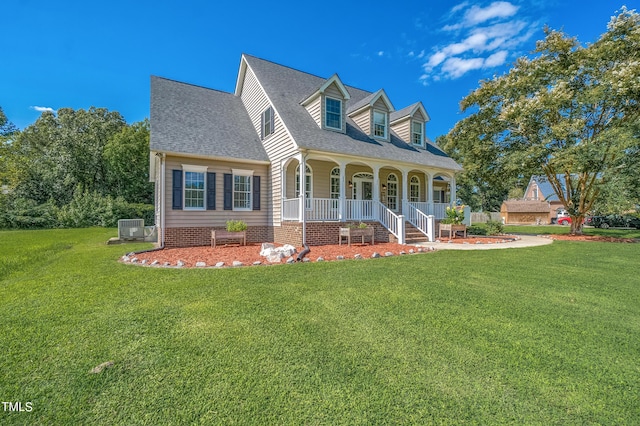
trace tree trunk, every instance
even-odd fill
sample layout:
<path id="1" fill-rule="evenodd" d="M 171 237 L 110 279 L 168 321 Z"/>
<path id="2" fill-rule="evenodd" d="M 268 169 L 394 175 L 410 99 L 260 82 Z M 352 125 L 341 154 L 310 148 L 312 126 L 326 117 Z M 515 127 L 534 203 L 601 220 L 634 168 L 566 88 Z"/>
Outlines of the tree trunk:
<path id="1" fill-rule="evenodd" d="M 578 216 L 570 216 L 571 218 L 571 223 L 570 234 L 573 235 L 582 235 L 583 233 L 583 226 L 584 218 L 583 214 Z"/>

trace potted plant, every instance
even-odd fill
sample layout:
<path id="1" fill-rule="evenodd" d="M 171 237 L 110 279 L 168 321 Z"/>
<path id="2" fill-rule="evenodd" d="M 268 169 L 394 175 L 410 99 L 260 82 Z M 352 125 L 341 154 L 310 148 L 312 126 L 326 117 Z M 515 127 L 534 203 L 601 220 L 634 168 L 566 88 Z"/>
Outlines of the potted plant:
<path id="1" fill-rule="evenodd" d="M 459 207 L 447 207 L 445 213 L 446 217 L 440 221 L 439 230 L 439 237 L 441 237 L 442 231 L 448 231 L 450 238 L 455 238 L 455 232 L 462 231 L 465 238 L 466 236 L 466 226 L 462 223 L 464 219 L 464 206 Z"/>

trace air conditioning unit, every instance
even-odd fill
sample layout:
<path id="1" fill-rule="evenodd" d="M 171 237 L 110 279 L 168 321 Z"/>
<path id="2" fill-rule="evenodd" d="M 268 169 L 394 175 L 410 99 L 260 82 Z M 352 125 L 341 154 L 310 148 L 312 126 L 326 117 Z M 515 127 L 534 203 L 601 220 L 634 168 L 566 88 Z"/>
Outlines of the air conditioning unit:
<path id="1" fill-rule="evenodd" d="M 145 237 L 145 228 L 143 219 L 119 219 L 118 222 L 118 238 L 121 240 L 138 240 L 143 241 Z"/>

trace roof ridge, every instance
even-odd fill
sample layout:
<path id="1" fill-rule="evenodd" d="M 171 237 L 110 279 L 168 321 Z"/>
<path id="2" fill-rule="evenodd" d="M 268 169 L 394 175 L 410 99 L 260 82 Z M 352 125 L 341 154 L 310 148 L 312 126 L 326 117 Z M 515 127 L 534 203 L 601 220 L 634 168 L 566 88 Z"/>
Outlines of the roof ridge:
<path id="1" fill-rule="evenodd" d="M 243 53 L 244 56 L 258 60 L 264 62 L 295 71 L 313 77 L 326 81 L 335 75 L 339 76 L 339 72 L 334 72 L 331 76 L 327 77 L 320 76 L 316 74 L 301 70 L 300 69 L 285 65 L 267 59 L 261 58 L 251 54 Z M 343 79 L 339 77 L 341 82 L 348 88 L 352 88 L 370 94 L 377 92 L 379 90 L 385 90 L 381 88 L 373 92 L 369 90 L 360 88 L 356 86 L 345 83 Z"/>
<path id="2" fill-rule="evenodd" d="M 221 90 L 196 84 L 184 82 L 169 78 L 160 76 L 152 75 L 150 76 L 153 78 L 159 79 L 187 86 L 198 88 L 230 95 L 235 96 L 235 94 L 234 93 Z"/>

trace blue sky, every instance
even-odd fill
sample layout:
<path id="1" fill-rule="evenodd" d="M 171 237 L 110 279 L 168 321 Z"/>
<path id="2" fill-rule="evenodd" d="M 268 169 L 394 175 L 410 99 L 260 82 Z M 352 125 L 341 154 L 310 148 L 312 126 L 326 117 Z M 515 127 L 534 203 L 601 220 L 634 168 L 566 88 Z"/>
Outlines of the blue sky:
<path id="1" fill-rule="evenodd" d="M 373 92 L 383 87 L 397 110 L 421 100 L 432 118 L 426 133 L 432 139 L 448 132 L 460 118 L 459 101 L 478 86 L 478 81 L 505 72 L 518 57 L 529 53 L 543 36 L 544 25 L 563 30 L 583 43 L 593 42 L 604 32 L 611 16 L 624 4 L 630 9 L 640 9 L 640 0 L 611 0 L 389 1 L 348 2 L 252 1 L 239 2 L 146 0 L 97 2 L 75 1 L 8 0 L 2 5 L 0 83 L 0 105 L 10 120 L 21 129 L 36 121 L 43 109 L 104 107 L 121 113 L 130 124 L 149 116 L 149 77 L 155 75 L 233 93 L 241 54 L 247 53 L 326 78 L 337 72 L 344 83 Z"/>

